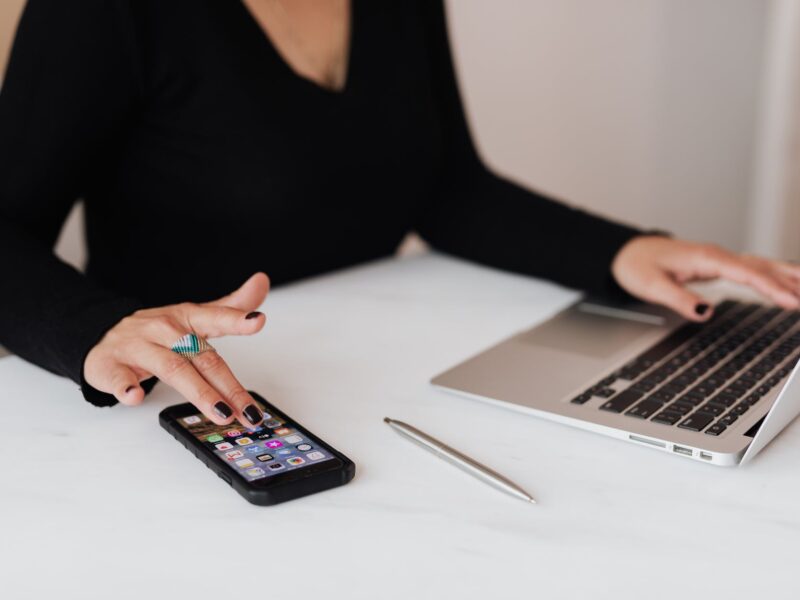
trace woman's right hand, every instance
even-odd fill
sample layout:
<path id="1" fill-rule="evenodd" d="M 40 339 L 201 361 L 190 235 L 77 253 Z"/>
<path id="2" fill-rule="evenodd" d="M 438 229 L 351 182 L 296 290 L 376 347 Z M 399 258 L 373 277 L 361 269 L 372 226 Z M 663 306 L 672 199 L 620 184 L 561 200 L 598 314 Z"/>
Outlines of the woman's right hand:
<path id="1" fill-rule="evenodd" d="M 122 404 L 135 405 L 142 403 L 145 393 L 139 382 L 155 376 L 175 389 L 217 425 L 225 425 L 237 420 L 249 429 L 257 425 L 264 419 L 262 412 L 216 351 L 209 350 L 189 360 L 169 349 L 185 334 L 194 332 L 200 337 L 213 338 L 231 335 L 253 335 L 263 328 L 266 318 L 262 312 L 254 312 L 263 302 L 269 290 L 269 278 L 263 273 L 257 273 L 233 293 L 213 302 L 202 304 L 184 303 L 138 311 L 118 322 L 89 352 L 84 363 L 84 378 L 94 389 L 113 394 Z"/>

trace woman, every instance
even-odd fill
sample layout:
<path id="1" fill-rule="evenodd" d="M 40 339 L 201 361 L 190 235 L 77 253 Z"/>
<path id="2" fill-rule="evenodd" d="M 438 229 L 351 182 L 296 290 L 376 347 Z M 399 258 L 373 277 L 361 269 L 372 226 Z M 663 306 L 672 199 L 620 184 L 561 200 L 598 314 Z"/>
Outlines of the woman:
<path id="1" fill-rule="evenodd" d="M 202 338 L 256 333 L 265 325 L 265 316 L 257 311 L 268 291 L 267 270 L 276 284 L 391 254 L 406 233 L 414 229 L 436 249 L 483 263 L 603 294 L 626 293 L 668 306 L 697 322 L 711 317 L 711 307 L 681 285 L 689 280 L 722 277 L 748 284 L 785 308 L 798 308 L 800 269 L 785 263 L 735 255 L 718 248 L 651 235 L 577 211 L 498 177 L 484 167 L 470 139 L 453 71 L 442 4 L 434 1 L 261 0 L 30 0 L 22 19 L 0 101 L 0 276 L 5 286 L 0 313 L 0 341 L 18 355 L 80 383 L 86 399 L 98 405 L 139 404 L 156 377 L 173 386 L 217 424 L 257 425 L 263 416 L 219 355 L 207 351 L 188 359 L 178 353 L 187 333 Z M 85 200 L 89 261 L 85 277 L 58 260 L 51 250 L 66 214 L 78 196 Z"/>

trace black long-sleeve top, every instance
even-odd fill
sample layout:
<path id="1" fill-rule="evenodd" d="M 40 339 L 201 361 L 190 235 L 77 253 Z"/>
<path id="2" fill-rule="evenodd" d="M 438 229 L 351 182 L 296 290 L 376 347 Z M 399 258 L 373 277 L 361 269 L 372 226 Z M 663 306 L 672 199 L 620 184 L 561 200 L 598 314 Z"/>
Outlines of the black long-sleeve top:
<path id="1" fill-rule="evenodd" d="M 85 397 L 97 404 L 113 404 L 113 397 L 94 391 L 82 379 L 83 358 L 114 323 L 141 307 L 211 299 L 231 291 L 256 270 L 265 270 L 276 284 L 392 254 L 406 233 L 415 230 L 436 249 L 496 267 L 553 280 L 602 294 L 615 288 L 609 269 L 613 256 L 637 231 L 576 210 L 498 177 L 484 166 L 470 138 L 452 66 L 442 3 L 430 0 L 354 0 L 347 82 L 342 92 L 331 92 L 293 73 L 240 0 L 29 0 L 18 31 L 0 100 L 0 342 L 16 354 L 82 384 Z M 84 199 L 89 258 L 85 276 L 59 260 L 53 253 L 54 242 L 74 201 Z"/>

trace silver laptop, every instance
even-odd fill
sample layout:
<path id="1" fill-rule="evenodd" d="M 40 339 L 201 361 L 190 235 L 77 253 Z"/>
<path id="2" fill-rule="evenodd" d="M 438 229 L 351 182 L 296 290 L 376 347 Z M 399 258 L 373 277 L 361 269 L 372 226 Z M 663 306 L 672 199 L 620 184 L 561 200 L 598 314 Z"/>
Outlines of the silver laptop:
<path id="1" fill-rule="evenodd" d="M 542 324 L 510 338 L 432 379 L 433 384 L 443 389 L 619 439 L 714 465 L 739 465 L 751 459 L 800 412 L 800 383 L 796 374 L 800 348 L 800 312 L 727 299 L 716 306 L 713 318 L 705 324 L 689 323 L 663 308 L 640 304 L 613 306 L 586 300 L 573 305 Z"/>

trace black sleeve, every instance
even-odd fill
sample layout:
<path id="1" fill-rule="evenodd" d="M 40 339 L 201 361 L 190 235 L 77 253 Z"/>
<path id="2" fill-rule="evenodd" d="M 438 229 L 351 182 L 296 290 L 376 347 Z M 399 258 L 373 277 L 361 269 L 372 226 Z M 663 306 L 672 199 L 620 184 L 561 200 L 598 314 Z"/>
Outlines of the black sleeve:
<path id="1" fill-rule="evenodd" d="M 86 384 L 82 376 L 84 357 L 110 327 L 141 306 L 135 299 L 120 296 L 101 287 L 54 256 L 53 247 L 68 212 L 87 184 L 87 173 L 101 163 L 102 156 L 123 132 L 135 104 L 137 82 L 124 3 L 111 0 L 29 0 L 18 30 L 0 100 L 0 279 L 3 291 L 0 295 L 0 342 L 17 355 L 80 384 L 86 398 L 99 406 L 114 404 L 113 396 L 101 393 Z"/>
<path id="2" fill-rule="evenodd" d="M 441 169 L 435 191 L 417 223 L 417 230 L 434 248 L 494 267 L 553 280 L 568 286 L 607 296 L 617 296 L 622 293 L 611 275 L 610 265 L 619 249 L 640 231 L 589 214 L 523 188 L 494 174 L 484 165 L 475 148 L 468 128 L 455 76 L 448 39 L 444 7 L 441 1 L 420 2 L 426 27 L 427 45 L 444 145 Z"/>

